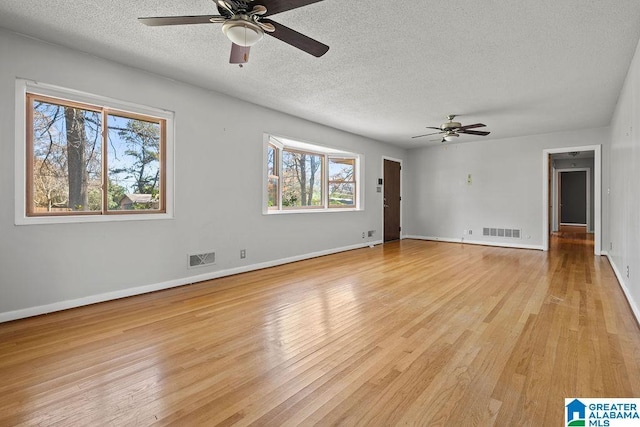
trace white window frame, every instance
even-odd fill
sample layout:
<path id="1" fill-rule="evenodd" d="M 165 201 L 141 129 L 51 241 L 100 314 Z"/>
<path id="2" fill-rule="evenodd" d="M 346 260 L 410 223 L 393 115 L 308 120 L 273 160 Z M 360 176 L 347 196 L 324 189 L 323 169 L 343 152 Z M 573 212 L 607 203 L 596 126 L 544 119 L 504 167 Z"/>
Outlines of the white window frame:
<path id="1" fill-rule="evenodd" d="M 264 215 L 297 214 L 301 213 L 350 212 L 364 210 L 364 180 L 361 172 L 364 170 L 364 155 L 340 149 L 271 134 L 264 134 L 263 140 L 262 209 Z M 280 175 L 278 190 L 278 207 L 269 209 L 268 203 L 268 185 L 267 162 L 269 144 L 277 147 L 276 155 L 277 169 L 282 174 L 282 150 L 288 148 L 293 150 L 302 151 L 323 156 L 324 165 L 322 186 L 324 190 L 323 197 L 324 206 L 320 207 L 290 208 L 282 209 L 282 179 Z M 329 207 L 328 190 L 329 170 L 328 159 L 332 157 L 337 158 L 351 158 L 355 160 L 355 207 Z"/>
<path id="2" fill-rule="evenodd" d="M 22 79 L 16 79 L 15 108 L 15 225 L 68 223 L 105 222 L 121 221 L 174 219 L 174 113 L 165 109 L 154 108 L 48 84 Z M 26 204 L 27 166 L 27 144 L 26 125 L 27 93 L 35 94 L 67 101 L 93 105 L 99 105 L 124 112 L 160 118 L 166 121 L 165 162 L 165 213 L 144 213 L 109 215 L 83 215 L 45 216 L 27 216 Z"/>

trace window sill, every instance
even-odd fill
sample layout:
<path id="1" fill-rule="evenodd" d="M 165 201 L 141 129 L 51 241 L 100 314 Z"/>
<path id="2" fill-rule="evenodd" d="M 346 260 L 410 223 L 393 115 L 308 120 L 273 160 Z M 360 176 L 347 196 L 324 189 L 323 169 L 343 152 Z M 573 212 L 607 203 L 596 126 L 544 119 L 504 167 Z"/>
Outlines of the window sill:
<path id="1" fill-rule="evenodd" d="M 27 216 L 16 217 L 15 224 L 19 226 L 24 225 L 60 224 L 69 223 L 89 223 L 108 222 L 133 221 L 168 220 L 173 219 L 173 215 L 166 213 L 161 214 L 145 214 L 123 215 L 77 215 L 55 216 L 48 216 L 26 217 Z"/>
<path id="2" fill-rule="evenodd" d="M 352 212 L 365 211 L 361 208 L 334 208 L 330 209 L 320 208 L 316 208 L 314 209 L 297 209 L 277 210 L 273 210 L 263 211 L 263 215 L 303 214 L 324 213 L 333 213 L 348 212 Z"/>

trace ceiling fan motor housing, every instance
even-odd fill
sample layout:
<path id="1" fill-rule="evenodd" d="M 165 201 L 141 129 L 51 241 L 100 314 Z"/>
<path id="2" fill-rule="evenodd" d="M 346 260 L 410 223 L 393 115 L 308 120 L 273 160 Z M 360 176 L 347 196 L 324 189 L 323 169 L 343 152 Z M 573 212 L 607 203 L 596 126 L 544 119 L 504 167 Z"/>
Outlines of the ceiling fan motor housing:
<path id="1" fill-rule="evenodd" d="M 460 122 L 455 122 L 451 121 L 441 125 L 441 129 L 444 131 L 449 131 L 453 130 L 458 129 L 462 126 Z"/>

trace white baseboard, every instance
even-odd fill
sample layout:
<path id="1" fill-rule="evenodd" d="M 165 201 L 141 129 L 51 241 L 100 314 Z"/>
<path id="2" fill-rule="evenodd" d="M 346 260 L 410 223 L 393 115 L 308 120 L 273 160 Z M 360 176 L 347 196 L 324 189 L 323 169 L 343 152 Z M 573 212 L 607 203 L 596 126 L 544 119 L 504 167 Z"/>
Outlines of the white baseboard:
<path id="1" fill-rule="evenodd" d="M 616 265 L 613 261 L 607 252 L 606 256 L 613 270 L 617 280 L 636 319 L 636 320 L 640 326 L 640 309 L 633 299 L 629 290 L 626 285 L 622 275 Z"/>
<path id="2" fill-rule="evenodd" d="M 176 279 L 164 282 L 99 294 L 76 299 L 61 301 L 49 304 L 0 313 L 0 323 L 49 313 L 112 300 L 148 293 L 223 277 L 285 264 L 332 254 L 382 244 L 381 240 L 321 251 L 245 266 Z"/>
<path id="3" fill-rule="evenodd" d="M 516 243 L 502 242 L 483 241 L 471 240 L 460 238 L 449 238 L 441 237 L 425 236 L 409 235 L 404 237 L 407 238 L 420 240 L 437 241 L 452 243 L 458 243 L 478 245 L 512 248 L 524 249 L 543 250 L 542 245 L 529 245 Z"/>

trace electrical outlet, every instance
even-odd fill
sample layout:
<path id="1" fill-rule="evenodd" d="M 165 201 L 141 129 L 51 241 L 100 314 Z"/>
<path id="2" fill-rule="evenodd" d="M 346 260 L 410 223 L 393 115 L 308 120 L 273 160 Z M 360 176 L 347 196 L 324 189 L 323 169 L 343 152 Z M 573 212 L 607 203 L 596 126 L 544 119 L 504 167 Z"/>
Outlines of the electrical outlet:
<path id="1" fill-rule="evenodd" d="M 362 238 L 365 238 L 365 232 L 362 232 Z"/>
<path id="2" fill-rule="evenodd" d="M 470 228 L 468 231 L 469 236 L 470 235 L 472 235 L 472 231 Z"/>
<path id="3" fill-rule="evenodd" d="M 246 249 L 242 249 L 241 251 L 240 249 L 240 257 L 241 259 L 245 259 L 246 257 Z"/>
<path id="4" fill-rule="evenodd" d="M 612 242 L 610 242 L 610 250 L 612 250 Z"/>
<path id="5" fill-rule="evenodd" d="M 629 265 L 627 265 L 626 268 L 626 277 L 629 278 L 630 278 Z"/>

